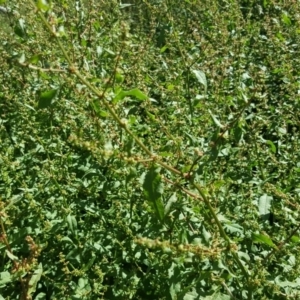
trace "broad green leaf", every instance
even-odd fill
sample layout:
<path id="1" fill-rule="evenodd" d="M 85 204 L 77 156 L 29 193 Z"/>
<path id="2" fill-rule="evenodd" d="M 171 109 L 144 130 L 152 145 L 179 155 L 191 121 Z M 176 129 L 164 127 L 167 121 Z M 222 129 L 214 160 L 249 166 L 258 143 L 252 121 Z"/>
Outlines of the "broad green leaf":
<path id="1" fill-rule="evenodd" d="M 190 300 L 199 299 L 199 295 L 194 287 L 193 289 L 192 287 L 192 291 L 187 292 L 187 293 L 184 295 L 183 300 Z"/>
<path id="2" fill-rule="evenodd" d="M 250 257 L 248 253 L 240 251 L 236 252 L 238 253 L 238 256 L 246 261 L 250 261 Z"/>
<path id="3" fill-rule="evenodd" d="M 291 238 L 291 241 L 294 243 L 300 243 L 300 237 L 295 235 L 294 234 Z"/>
<path id="4" fill-rule="evenodd" d="M 67 221 L 68 225 L 69 228 L 72 233 L 76 233 L 75 232 L 77 228 L 77 222 L 75 216 L 69 214 L 67 217 Z"/>
<path id="5" fill-rule="evenodd" d="M 159 170 L 152 166 L 145 176 L 143 185 L 144 193 L 145 196 L 154 209 L 156 215 L 159 220 L 162 221 L 164 217 L 164 209 L 163 204 L 161 198 L 163 191 L 163 186 L 161 177 L 158 171 Z"/>
<path id="6" fill-rule="evenodd" d="M 20 62 L 18 63 L 22 63 L 21 64 L 25 62 L 26 58 L 24 53 L 22 53 L 18 60 Z"/>
<path id="7" fill-rule="evenodd" d="M 38 0 L 36 4 L 37 8 L 42 11 L 45 12 L 49 10 L 50 9 L 50 5 L 48 4 L 46 0 Z"/>
<path id="8" fill-rule="evenodd" d="M 199 83 L 200 83 L 204 86 L 205 92 L 206 94 L 207 90 L 207 81 L 206 76 L 204 72 L 200 70 L 192 70 L 192 71 L 195 75 Z"/>
<path id="9" fill-rule="evenodd" d="M 259 198 L 258 205 L 260 217 L 261 216 L 267 215 L 272 211 L 270 210 L 271 206 L 271 202 L 273 199 L 273 197 L 269 196 L 266 193 Z"/>
<path id="10" fill-rule="evenodd" d="M 36 269 L 31 277 L 31 278 L 29 282 L 29 286 L 28 293 L 29 295 L 33 294 L 36 290 L 36 287 L 38 282 L 41 278 L 41 276 L 43 272 L 43 268 L 41 262 L 38 266 L 38 269 Z"/>
<path id="11" fill-rule="evenodd" d="M 206 230 L 205 226 L 203 224 L 202 231 L 202 235 L 205 241 L 206 242 L 208 243 L 209 242 L 211 238 L 211 234 L 210 232 Z"/>
<path id="12" fill-rule="evenodd" d="M 177 202 L 177 197 L 176 193 L 173 193 L 169 199 L 164 209 L 164 214 L 167 215 L 170 211 L 172 204 Z"/>
<path id="13" fill-rule="evenodd" d="M 279 279 L 283 276 L 277 276 L 279 277 L 275 278 L 275 282 L 279 287 L 283 287 L 284 288 L 289 287 L 299 290 L 300 286 L 300 278 L 298 278 L 294 281 L 290 281 L 286 280 L 285 281 L 281 281 L 281 279 Z"/>
<path id="14" fill-rule="evenodd" d="M 244 232 L 244 231 L 243 227 L 237 224 L 233 223 L 225 223 L 224 225 L 224 229 L 226 229 L 231 233 L 236 233 L 243 234 Z"/>
<path id="15" fill-rule="evenodd" d="M 46 294 L 42 292 L 41 292 L 35 296 L 34 300 L 43 300 L 47 299 L 46 296 Z"/>
<path id="16" fill-rule="evenodd" d="M 58 89 L 51 89 L 53 90 L 48 90 L 40 93 L 38 101 L 38 108 L 41 109 L 46 108 L 52 105 L 53 101 L 53 100 L 57 94 Z"/>
<path id="17" fill-rule="evenodd" d="M 119 72 L 118 71 L 115 75 L 115 79 L 116 83 L 120 83 L 119 84 L 123 83 L 125 78 L 124 75 L 123 75 Z"/>
<path id="18" fill-rule="evenodd" d="M 160 49 L 160 53 L 164 53 L 169 47 L 166 45 L 164 46 Z"/>
<path id="19" fill-rule="evenodd" d="M 79 278 L 77 287 L 76 291 L 78 296 L 84 294 L 89 294 L 90 290 L 91 290 L 91 286 L 90 286 L 88 278 L 84 277 L 85 278 L 81 277 L 83 278 Z"/>
<path id="20" fill-rule="evenodd" d="M 254 242 L 256 242 L 267 245 L 273 248 L 277 249 L 277 247 L 273 242 L 270 237 L 267 236 L 262 234 L 257 234 L 253 233 L 252 236 L 253 243 Z"/>
<path id="21" fill-rule="evenodd" d="M 215 115 L 214 116 L 210 110 L 208 110 L 208 111 L 211 116 L 213 121 L 214 121 L 215 125 L 216 125 L 220 128 L 223 128 L 224 127 L 220 122 Z"/>
<path id="22" fill-rule="evenodd" d="M 116 95 L 112 101 L 113 104 L 115 104 L 124 99 L 125 97 L 130 96 L 131 96 L 141 101 L 148 99 L 147 95 L 146 95 L 138 89 L 131 89 L 133 90 L 126 91 L 122 90 Z"/>
<path id="23" fill-rule="evenodd" d="M 9 258 L 14 261 L 18 261 L 19 259 L 17 256 L 13 255 L 10 251 L 6 250 L 5 251 L 6 253 Z"/>
<path id="24" fill-rule="evenodd" d="M 18 21 L 18 23 L 14 28 L 14 30 L 15 34 L 22 38 L 25 38 L 26 36 L 25 23 L 24 19 L 20 18 Z"/>
<path id="25" fill-rule="evenodd" d="M 87 263 L 87 264 L 84 265 L 81 270 L 85 272 L 89 270 L 93 264 L 96 258 L 96 255 L 92 255 L 92 256 Z"/>
<path id="26" fill-rule="evenodd" d="M 12 278 L 11 280 L 11 276 L 9 272 L 5 271 L 3 272 L 1 272 L 0 275 L 0 287 L 2 287 L 6 285 L 6 283 L 7 283 L 11 282 Z"/>
<path id="27" fill-rule="evenodd" d="M 270 147 L 270 149 L 272 153 L 276 153 L 276 147 L 272 141 L 268 140 L 266 142 Z"/>
<path id="28" fill-rule="evenodd" d="M 209 296 L 203 297 L 203 300 L 230 300 L 232 299 L 229 295 L 223 294 L 219 292 L 218 292 L 214 294 Z"/>
<path id="29" fill-rule="evenodd" d="M 289 17 L 286 12 L 282 14 L 282 20 L 285 25 L 290 26 L 292 25 L 291 19 Z"/>

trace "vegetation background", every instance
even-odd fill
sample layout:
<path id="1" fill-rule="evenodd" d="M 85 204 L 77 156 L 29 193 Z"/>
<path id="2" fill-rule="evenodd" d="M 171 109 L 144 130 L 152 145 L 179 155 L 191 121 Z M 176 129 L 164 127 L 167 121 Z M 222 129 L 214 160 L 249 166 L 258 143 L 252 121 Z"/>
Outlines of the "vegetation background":
<path id="1" fill-rule="evenodd" d="M 0 299 L 227 299 L 300 299 L 299 207 L 300 203 L 300 136 L 299 92 L 300 88 L 300 16 L 299 1 L 266 0 L 258 1 L 187 0 L 75 1 L 1 1 L 0 20 L 0 65 L 0 224 L 1 228 Z"/>

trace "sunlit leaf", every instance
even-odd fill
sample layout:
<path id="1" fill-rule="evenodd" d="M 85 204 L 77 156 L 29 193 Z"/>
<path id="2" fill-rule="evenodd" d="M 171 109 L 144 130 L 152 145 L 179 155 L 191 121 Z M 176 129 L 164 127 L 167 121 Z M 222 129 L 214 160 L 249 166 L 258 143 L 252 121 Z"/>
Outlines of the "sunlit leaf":
<path id="1" fill-rule="evenodd" d="M 265 235 L 261 234 L 257 234 L 253 233 L 252 235 L 252 239 L 254 243 L 255 242 L 267 245 L 273 248 L 277 248 L 277 247 L 273 242 L 271 238 Z"/>
<path id="2" fill-rule="evenodd" d="M 120 84 L 124 82 L 124 78 L 125 78 L 121 73 L 117 72 L 115 75 L 115 79 L 116 83 L 119 83 Z"/>
<path id="3" fill-rule="evenodd" d="M 205 94 L 207 91 L 207 81 L 206 76 L 204 72 L 200 70 L 192 70 L 192 71 L 195 75 L 199 83 L 200 83 L 204 86 Z"/>
<path id="4" fill-rule="evenodd" d="M 210 240 L 212 235 L 211 234 L 208 230 L 207 231 L 204 225 L 202 227 L 202 235 L 206 243 L 207 241 L 207 244 Z"/>
<path id="5" fill-rule="evenodd" d="M 20 259 L 8 250 L 5 250 L 6 253 L 9 258 L 14 261 L 18 261 Z"/>
<path id="6" fill-rule="evenodd" d="M 210 114 L 213 121 L 219 128 L 223 128 L 224 127 L 213 113 L 209 110 L 208 109 L 209 114 Z"/>
<path id="7" fill-rule="evenodd" d="M 6 285 L 8 283 L 12 281 L 12 279 L 10 273 L 6 271 L 2 271 L 4 272 L 0 272 L 0 287 L 2 287 Z"/>
<path id="8" fill-rule="evenodd" d="M 271 203 L 273 199 L 273 197 L 269 196 L 266 193 L 259 198 L 258 204 L 259 212 L 260 216 L 268 215 L 271 211 L 270 209 L 271 207 Z"/>
<path id="9" fill-rule="evenodd" d="M 288 13 L 283 13 L 282 16 L 282 20 L 285 25 L 290 26 L 291 26 L 292 23 L 291 20 L 287 14 Z"/>
<path id="10" fill-rule="evenodd" d="M 217 292 L 212 295 L 207 296 L 203 297 L 202 296 L 203 300 L 230 300 L 232 299 L 229 295 L 218 292 Z"/>
<path id="11" fill-rule="evenodd" d="M 276 147 L 272 141 L 269 140 L 265 142 L 270 146 L 270 149 L 272 153 L 276 153 Z"/>
<path id="12" fill-rule="evenodd" d="M 148 99 L 147 95 L 146 95 L 138 89 L 131 89 L 133 90 L 126 91 L 122 90 L 116 95 L 112 101 L 115 104 L 124 99 L 125 97 L 130 96 L 131 96 L 137 99 L 138 100 L 142 101 Z"/>
<path id="13" fill-rule="evenodd" d="M 75 232 L 77 228 L 77 222 L 75 216 L 69 214 L 69 216 L 68 214 L 66 221 L 67 219 L 68 226 L 71 232 L 74 233 L 75 233 Z"/>
<path id="14" fill-rule="evenodd" d="M 48 11 L 50 9 L 50 5 L 48 4 L 46 0 L 37 0 L 36 5 L 38 9 L 44 12 Z"/>
<path id="15" fill-rule="evenodd" d="M 31 295 L 36 291 L 37 284 L 41 278 L 43 272 L 43 268 L 41 262 L 38 266 L 38 267 L 31 276 L 28 286 L 29 286 L 28 290 L 28 294 Z"/>
<path id="16" fill-rule="evenodd" d="M 21 64 L 25 62 L 26 58 L 24 53 L 23 52 L 18 60 Z"/>
<path id="17" fill-rule="evenodd" d="M 169 199 L 164 209 L 164 214 L 167 215 L 170 211 L 172 204 L 177 202 L 177 198 L 176 193 L 173 193 L 171 197 Z"/>

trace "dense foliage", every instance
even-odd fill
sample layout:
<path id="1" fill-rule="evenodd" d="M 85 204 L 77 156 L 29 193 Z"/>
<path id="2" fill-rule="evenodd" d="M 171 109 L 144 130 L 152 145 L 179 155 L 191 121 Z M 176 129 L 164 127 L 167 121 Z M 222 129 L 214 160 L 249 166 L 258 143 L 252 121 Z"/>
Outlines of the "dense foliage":
<path id="1" fill-rule="evenodd" d="M 300 119 L 299 108 L 300 78 L 300 9 L 298 1 L 266 0 L 262 1 L 180 0 L 83 1 L 1 1 L 0 18 L 1 25 L 0 116 L 0 222 L 1 229 L 0 299 L 298 299 L 300 295 L 299 213 L 300 199 Z"/>

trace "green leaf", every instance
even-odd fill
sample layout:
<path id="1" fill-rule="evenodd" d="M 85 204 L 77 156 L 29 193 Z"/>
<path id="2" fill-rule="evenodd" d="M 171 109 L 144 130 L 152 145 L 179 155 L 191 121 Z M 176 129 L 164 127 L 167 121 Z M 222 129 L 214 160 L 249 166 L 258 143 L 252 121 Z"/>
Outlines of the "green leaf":
<path id="1" fill-rule="evenodd" d="M 282 16 L 282 20 L 285 25 L 289 26 L 293 25 L 292 24 L 291 20 L 287 14 L 288 13 L 283 13 Z"/>
<path id="2" fill-rule="evenodd" d="M 48 11 L 50 9 L 50 5 L 46 2 L 48 1 L 42 0 L 38 0 L 36 5 L 38 9 L 44 12 Z"/>
<path id="3" fill-rule="evenodd" d="M 205 92 L 206 94 L 207 90 L 207 81 L 206 76 L 204 72 L 200 70 L 192 70 L 192 71 L 195 75 L 199 83 L 200 83 L 204 86 Z"/>
<path id="4" fill-rule="evenodd" d="M 215 124 L 216 125 L 220 128 L 223 128 L 224 127 L 220 122 L 215 115 L 214 116 L 210 110 L 208 110 L 209 113 L 212 119 Z"/>
<path id="5" fill-rule="evenodd" d="M 276 153 L 276 147 L 272 141 L 268 140 L 266 142 L 270 147 L 270 149 L 272 153 Z"/>
<path id="6" fill-rule="evenodd" d="M 259 213 L 262 217 L 269 214 L 271 212 L 270 210 L 271 206 L 271 202 L 273 199 L 273 197 L 266 195 L 268 194 L 263 194 L 259 199 L 258 203 Z"/>
<path id="7" fill-rule="evenodd" d="M 215 294 L 204 297 L 203 296 L 203 300 L 228 300 L 232 299 L 229 295 L 223 294 L 219 292 L 215 293 Z"/>
<path id="8" fill-rule="evenodd" d="M 153 122 L 157 122 L 157 121 L 155 117 L 156 116 L 146 110 L 146 113 L 149 119 Z"/>
<path id="9" fill-rule="evenodd" d="M 164 53 L 169 47 L 166 45 L 164 46 L 160 49 L 160 53 Z"/>
<path id="10" fill-rule="evenodd" d="M 18 60 L 20 62 L 18 63 L 22 63 L 21 64 L 25 62 L 26 58 L 24 53 L 22 53 Z"/>
<path id="11" fill-rule="evenodd" d="M 300 243 L 300 237 L 295 235 L 294 234 L 291 238 L 291 241 L 294 243 Z"/>
<path id="12" fill-rule="evenodd" d="M 183 300 L 190 300 L 199 299 L 199 295 L 196 291 L 195 288 L 193 288 L 191 289 L 193 290 L 188 292 L 184 295 Z"/>
<path id="13" fill-rule="evenodd" d="M 158 171 L 159 170 L 152 166 L 150 170 L 147 173 L 144 179 L 143 187 L 145 196 L 154 209 L 156 215 L 159 220 L 162 221 L 164 217 L 164 209 L 163 204 L 161 198 L 163 191 L 163 186 L 161 177 Z"/>
<path id="14" fill-rule="evenodd" d="M 291 281 L 287 281 L 289 280 L 282 281 L 280 280 L 281 276 L 278 276 L 275 280 L 276 284 L 280 287 L 287 288 L 285 287 L 290 287 L 296 289 L 296 288 L 299 289 L 300 285 L 300 278 L 298 278 L 294 281 L 293 282 Z"/>
<path id="15" fill-rule="evenodd" d="M 210 232 L 206 230 L 205 226 L 203 224 L 202 231 L 202 235 L 206 243 L 207 243 L 211 240 L 211 236 L 212 236 Z"/>
<path id="16" fill-rule="evenodd" d="M 267 236 L 262 234 L 257 234 L 253 233 L 252 236 L 253 243 L 254 242 L 256 242 L 267 245 L 273 248 L 277 249 L 277 247 L 273 242 L 270 237 Z"/>
<path id="17" fill-rule="evenodd" d="M 43 268 L 41 262 L 38 266 L 38 269 L 34 271 L 33 275 L 32 275 L 30 280 L 29 282 L 29 286 L 28 293 L 29 295 L 33 294 L 36 290 L 36 288 L 37 284 L 40 279 L 43 272 Z"/>
<path id="18" fill-rule="evenodd" d="M 38 108 L 41 109 L 46 108 L 52 105 L 53 102 L 52 101 L 55 97 L 57 94 L 58 90 L 56 89 L 51 89 L 53 90 L 48 90 L 40 93 L 38 101 Z"/>
<path id="19" fill-rule="evenodd" d="M 108 112 L 101 109 L 99 100 L 94 100 L 96 101 L 92 101 L 91 100 L 90 105 L 95 113 L 96 113 L 96 115 L 102 118 L 106 118 L 110 115 L 109 114 Z"/>
<path id="20" fill-rule="evenodd" d="M 33 55 L 29 60 L 28 59 L 29 63 L 33 64 L 37 64 L 40 60 L 41 59 L 41 55 L 39 54 L 35 55 Z"/>
<path id="21" fill-rule="evenodd" d="M 243 234 L 244 231 L 242 226 L 239 225 L 234 223 L 225 223 L 224 225 L 224 229 L 228 230 L 228 232 L 232 233 L 236 233 Z"/>
<path id="22" fill-rule="evenodd" d="M 2 287 L 6 285 L 6 283 L 8 283 L 12 281 L 10 273 L 6 271 L 2 272 L 0 274 L 0 287 Z"/>
<path id="23" fill-rule="evenodd" d="M 14 26 L 14 33 L 20 37 L 23 38 L 27 37 L 26 36 L 25 25 L 25 21 L 23 19 L 19 19 L 18 24 Z"/>
<path id="24" fill-rule="evenodd" d="M 99 110 L 98 112 L 98 116 L 102 118 L 107 118 L 109 115 L 109 113 L 103 110 Z"/>
<path id="25" fill-rule="evenodd" d="M 172 204 L 177 202 L 177 197 L 176 193 L 173 193 L 169 199 L 164 209 L 164 214 L 167 215 L 170 211 Z"/>
<path id="26" fill-rule="evenodd" d="M 68 225 L 69 228 L 72 233 L 76 233 L 75 232 L 77 228 L 77 222 L 75 216 L 73 216 L 69 214 L 67 217 L 67 221 Z"/>
<path id="27" fill-rule="evenodd" d="M 93 264 L 96 258 L 96 254 L 95 256 L 94 253 L 87 263 L 81 270 L 85 272 L 89 270 Z"/>
<path id="28" fill-rule="evenodd" d="M 148 99 L 147 95 L 146 95 L 138 89 L 134 88 L 136 89 L 129 90 L 131 91 L 126 91 L 122 90 L 116 95 L 112 101 L 113 104 L 115 104 L 122 100 L 126 97 L 128 96 L 132 96 L 137 99 L 141 101 Z"/>
<path id="29" fill-rule="evenodd" d="M 10 252 L 11 251 L 5 250 L 6 253 L 9 258 L 14 261 L 18 261 L 19 260 L 18 257 L 17 257 Z"/>
<path id="30" fill-rule="evenodd" d="M 125 78 L 121 73 L 117 72 L 115 75 L 115 78 L 116 82 L 120 84 L 124 82 L 124 78 Z"/>

